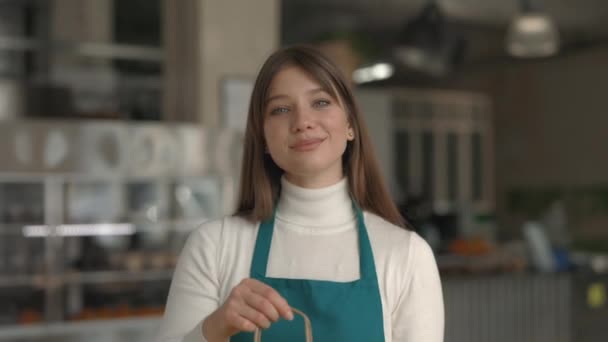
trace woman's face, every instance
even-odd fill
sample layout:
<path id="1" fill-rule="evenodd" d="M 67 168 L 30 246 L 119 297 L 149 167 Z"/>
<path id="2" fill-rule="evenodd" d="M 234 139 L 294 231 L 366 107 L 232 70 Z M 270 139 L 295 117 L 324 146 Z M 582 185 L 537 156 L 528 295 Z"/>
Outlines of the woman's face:
<path id="1" fill-rule="evenodd" d="M 287 180 L 302 187 L 315 188 L 327 186 L 336 183 L 343 177 L 342 156 L 346 148 L 347 140 L 353 140 L 352 130 L 341 101 L 330 96 L 315 79 L 299 67 L 288 66 L 276 74 L 270 85 L 264 111 L 264 134 L 268 150 L 273 160 L 285 173 Z"/>

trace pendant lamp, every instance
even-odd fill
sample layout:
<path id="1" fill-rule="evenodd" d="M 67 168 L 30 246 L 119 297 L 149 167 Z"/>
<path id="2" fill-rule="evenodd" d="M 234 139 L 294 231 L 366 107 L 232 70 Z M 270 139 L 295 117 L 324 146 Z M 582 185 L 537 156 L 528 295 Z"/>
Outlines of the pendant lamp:
<path id="1" fill-rule="evenodd" d="M 410 70 L 424 73 L 435 77 L 442 76 L 447 73 L 463 59 L 465 44 L 464 38 L 457 29 L 451 26 L 436 0 L 431 0 L 424 5 L 420 13 L 410 21 L 407 22 L 393 51 L 394 56 L 402 65 Z"/>
<path id="2" fill-rule="evenodd" d="M 514 17 L 509 27 L 506 39 L 506 48 L 510 55 L 522 58 L 528 58 L 547 57 L 556 54 L 559 50 L 559 32 L 554 22 L 551 17 L 541 10 L 539 5 L 531 3 L 534 1 L 538 2 L 540 0 L 521 0 L 521 13 Z"/>

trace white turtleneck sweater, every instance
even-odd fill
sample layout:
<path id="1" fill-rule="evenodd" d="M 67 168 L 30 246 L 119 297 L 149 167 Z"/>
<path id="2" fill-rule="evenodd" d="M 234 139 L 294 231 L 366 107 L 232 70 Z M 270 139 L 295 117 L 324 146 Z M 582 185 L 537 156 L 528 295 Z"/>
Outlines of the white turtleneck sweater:
<path id="1" fill-rule="evenodd" d="M 282 189 L 278 206 L 267 271 L 270 277 L 323 280 L 345 282 L 359 279 L 358 235 L 346 178 L 334 185 L 320 189 L 307 189 L 296 186 L 282 179 Z M 206 342 L 201 329 L 202 321 L 225 301 L 232 289 L 243 279 L 249 277 L 251 262 L 259 225 L 251 223 L 239 217 L 228 217 L 206 223 L 192 233 L 184 247 L 174 274 L 164 316 L 157 341 L 168 342 Z M 363 213 L 375 261 L 383 312 L 385 342 L 443 342 L 444 316 L 442 289 L 434 256 L 427 243 L 414 232 L 396 226 L 369 212 Z"/>

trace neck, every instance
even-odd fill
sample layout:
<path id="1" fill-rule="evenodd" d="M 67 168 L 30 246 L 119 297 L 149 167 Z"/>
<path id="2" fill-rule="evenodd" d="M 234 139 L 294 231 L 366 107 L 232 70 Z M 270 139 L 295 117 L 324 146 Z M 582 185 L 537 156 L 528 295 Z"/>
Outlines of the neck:
<path id="1" fill-rule="evenodd" d="M 297 186 L 302 188 L 315 189 L 323 188 L 331 186 L 341 181 L 344 177 L 341 171 L 335 174 L 329 175 L 323 173 L 312 176 L 306 175 L 298 175 L 287 173 L 284 174 L 284 178 L 290 183 Z"/>
<path id="2" fill-rule="evenodd" d="M 344 224 L 352 221 L 355 216 L 352 206 L 352 201 L 349 193 L 347 179 L 343 178 L 328 186 L 315 188 L 306 188 L 292 183 L 285 176 L 281 180 L 281 194 L 277 209 L 277 217 L 285 221 L 295 224 L 310 227 L 326 227 Z"/>

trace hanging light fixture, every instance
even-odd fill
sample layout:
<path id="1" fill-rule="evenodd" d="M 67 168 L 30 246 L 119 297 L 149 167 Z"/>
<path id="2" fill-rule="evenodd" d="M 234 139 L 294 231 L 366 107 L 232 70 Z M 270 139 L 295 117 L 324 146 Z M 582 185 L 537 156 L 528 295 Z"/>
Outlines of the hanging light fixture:
<path id="1" fill-rule="evenodd" d="M 443 76 L 462 60 L 464 55 L 465 43 L 463 36 L 456 29 L 450 25 L 441 8 L 436 0 L 429 0 L 418 15 L 406 23 L 393 50 L 393 55 L 402 66 L 410 70 L 424 73 L 436 77 Z"/>
<path id="2" fill-rule="evenodd" d="M 512 56 L 525 58 L 546 57 L 556 54 L 559 49 L 559 33 L 553 20 L 537 6 L 533 6 L 532 2 L 537 0 L 520 0 L 522 12 L 514 18 L 509 27 L 506 39 L 506 49 Z"/>
<path id="3" fill-rule="evenodd" d="M 357 83 L 364 83 L 383 80 L 390 78 L 394 73 L 394 66 L 389 63 L 382 62 L 367 66 L 356 69 L 353 73 L 353 80 Z"/>

